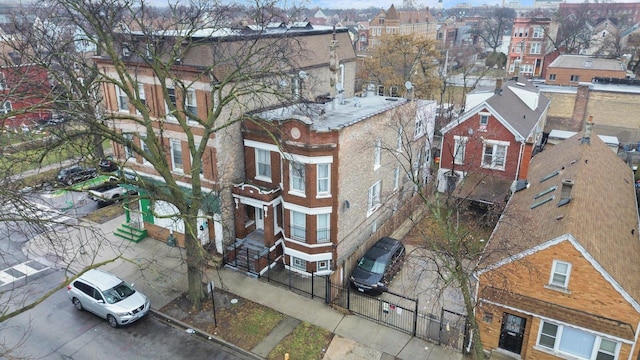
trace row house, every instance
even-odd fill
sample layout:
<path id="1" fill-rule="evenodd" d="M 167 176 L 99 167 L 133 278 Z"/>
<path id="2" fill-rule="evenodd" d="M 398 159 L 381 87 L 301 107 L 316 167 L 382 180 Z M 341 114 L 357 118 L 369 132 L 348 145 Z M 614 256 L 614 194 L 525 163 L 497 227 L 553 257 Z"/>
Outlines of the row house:
<path id="1" fill-rule="evenodd" d="M 584 55 L 560 55 L 547 66 L 546 73 L 545 83 L 551 85 L 577 86 L 581 82 L 592 82 L 594 78 L 598 77 L 602 78 L 625 79 L 627 73 L 625 63 L 618 59 L 612 59 L 602 58 Z"/>
<path id="2" fill-rule="evenodd" d="M 48 70 L 36 65 L 30 64 L 14 65 L 0 66 L 0 126 L 2 130 L 25 131 L 51 118 L 52 114 L 49 104 L 50 93 L 53 88 L 49 76 Z"/>
<path id="3" fill-rule="evenodd" d="M 150 151 L 143 142 L 149 129 L 162 139 L 164 155 L 171 168 L 171 175 L 186 194 L 191 191 L 193 160 L 189 151 L 187 134 L 169 111 L 168 101 L 178 109 L 183 108 L 203 119 L 216 109 L 214 94 L 219 83 L 233 81 L 230 86 L 248 87 L 252 84 L 239 84 L 232 74 L 236 69 L 226 64 L 214 66 L 209 74 L 202 75 L 202 69 L 217 63 L 211 56 L 226 56 L 225 51 L 237 51 L 241 46 L 240 42 L 257 39 L 292 39 L 303 48 L 296 62 L 297 68 L 292 68 L 286 76 L 271 80 L 263 78 L 254 79 L 261 82 L 271 81 L 281 87 L 281 91 L 292 98 L 309 99 L 326 96 L 333 91 L 333 82 L 342 89 L 344 96 L 353 96 L 355 77 L 355 55 L 347 29 L 332 29 L 328 27 L 314 27 L 307 23 L 300 27 L 280 26 L 268 28 L 247 27 L 240 30 L 226 29 L 215 31 L 200 30 L 199 45 L 189 50 L 172 68 L 180 77 L 180 82 L 191 84 L 184 91 L 170 80 L 166 85 L 166 98 L 161 84 L 144 58 L 146 51 L 153 50 L 141 40 L 135 52 L 131 50 L 135 43 L 124 44 L 122 48 L 122 61 L 134 82 L 131 86 L 137 91 L 136 99 L 129 99 L 121 88 L 111 83 L 103 84 L 105 104 L 113 119 L 113 126 L 144 151 Z M 235 241 L 232 199 L 229 185 L 242 176 L 244 170 L 241 122 L 236 120 L 243 114 L 269 104 L 271 98 L 258 99 L 256 94 L 235 106 L 229 105 L 221 110 L 218 121 L 227 125 L 210 136 L 206 143 L 199 179 L 204 193 L 209 195 L 199 215 L 202 219 L 198 227 L 198 238 L 204 243 L 215 241 L 216 250 L 222 254 L 224 245 Z M 184 223 L 173 215 L 176 211 L 172 204 L 140 196 L 139 203 L 140 213 L 131 214 L 131 221 L 142 225 L 149 235 L 159 240 L 168 240 L 170 235 L 177 239 L 177 246 L 184 246 Z M 128 173 L 135 173 L 144 184 L 162 184 L 164 179 L 156 169 L 141 156 L 132 152 L 128 147 L 114 144 L 114 155 Z M 132 101 L 140 101 L 147 107 L 151 123 L 150 127 L 137 120 L 141 115 L 132 105 Z M 95 61 L 104 73 L 116 77 L 113 63 L 108 57 L 96 57 Z M 188 125 L 194 135 L 193 142 L 201 142 L 205 130 L 196 122 L 189 121 Z M 330 71 L 330 59 L 334 60 Z"/>
<path id="4" fill-rule="evenodd" d="M 550 18 L 542 17 L 527 18 L 519 17 L 514 20 L 512 35 L 507 58 L 507 70 L 508 74 L 517 76 L 521 74 L 530 77 L 540 77 L 544 66 L 545 54 L 554 50 L 552 43 L 550 39 L 555 38 L 555 31 Z"/>
<path id="5" fill-rule="evenodd" d="M 495 87 L 479 87 L 468 93 L 465 107 L 467 111 L 441 129 L 442 136 L 440 167 L 438 171 L 438 192 L 451 192 L 460 197 L 485 204 L 503 203 L 513 182 L 527 179 L 528 165 L 531 158 L 541 147 L 543 139 L 543 133 L 550 101 L 528 82 L 521 82 L 514 78 L 507 81 L 498 78 Z"/>
<path id="6" fill-rule="evenodd" d="M 541 152 L 532 159 L 529 169 L 530 186 L 514 193 L 489 240 L 476 277 L 478 281 L 476 316 L 485 351 L 502 353 L 501 359 L 597 359 L 620 360 L 637 359 L 640 351 L 638 335 L 640 320 L 640 266 L 637 259 L 640 254 L 640 243 L 638 235 L 638 210 L 634 186 L 634 175 L 630 167 L 610 150 L 591 128 L 593 124 L 587 123 L 586 129 L 568 139 Z"/>
<path id="7" fill-rule="evenodd" d="M 362 96 L 325 103 L 302 103 L 255 113 L 243 122 L 243 139 L 246 175 L 244 181 L 235 185 L 233 191 L 238 248 L 250 247 L 285 265 L 289 270 L 304 274 L 333 275 L 332 280 L 338 284 L 346 283 L 350 272 L 349 262 L 357 249 L 365 249 L 381 235 L 376 231 L 405 203 L 415 195 L 414 184 L 404 169 L 412 169 L 420 182 L 426 182 L 430 163 L 429 145 L 433 139 L 436 105 L 434 101 L 411 101 L 401 98 L 386 98 L 370 92 Z M 257 272 L 266 271 L 264 263 L 251 269 Z"/>

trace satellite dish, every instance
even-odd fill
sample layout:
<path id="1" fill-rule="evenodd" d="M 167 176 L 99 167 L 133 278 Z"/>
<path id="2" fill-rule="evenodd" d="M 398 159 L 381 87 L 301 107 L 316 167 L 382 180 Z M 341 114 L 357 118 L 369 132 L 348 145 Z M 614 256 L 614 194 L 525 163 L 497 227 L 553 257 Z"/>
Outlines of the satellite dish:
<path id="1" fill-rule="evenodd" d="M 303 79 L 307 79 L 306 78 L 308 74 L 305 71 L 301 70 L 298 74 L 299 78 Z"/>
<path id="2" fill-rule="evenodd" d="M 405 87 L 407 90 L 411 90 L 413 88 L 413 84 L 409 81 L 406 81 L 405 83 Z"/>

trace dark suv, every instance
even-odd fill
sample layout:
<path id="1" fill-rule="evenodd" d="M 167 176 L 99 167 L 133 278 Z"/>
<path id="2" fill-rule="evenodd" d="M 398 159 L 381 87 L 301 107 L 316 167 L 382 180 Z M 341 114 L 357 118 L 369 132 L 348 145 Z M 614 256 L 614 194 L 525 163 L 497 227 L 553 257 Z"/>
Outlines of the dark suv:
<path id="1" fill-rule="evenodd" d="M 387 291 L 387 286 L 392 277 L 399 271 L 405 254 L 405 247 L 399 240 L 389 237 L 384 237 L 374 244 L 359 261 L 357 266 L 350 278 L 351 282 L 359 291 L 378 294 Z"/>
<path id="2" fill-rule="evenodd" d="M 64 184 L 69 185 L 82 181 L 90 179 L 97 176 L 97 172 L 95 168 L 85 168 L 78 166 L 73 166 L 60 170 L 57 176 L 57 181 Z"/>

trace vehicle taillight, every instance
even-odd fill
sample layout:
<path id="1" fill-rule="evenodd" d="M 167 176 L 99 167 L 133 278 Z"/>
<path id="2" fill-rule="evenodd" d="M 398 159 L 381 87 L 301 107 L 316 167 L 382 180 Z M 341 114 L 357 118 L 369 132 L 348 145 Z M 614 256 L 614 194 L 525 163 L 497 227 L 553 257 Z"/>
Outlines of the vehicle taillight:
<path id="1" fill-rule="evenodd" d="M 68 291 L 71 290 L 72 287 L 70 283 L 69 285 L 66 286 L 68 287 L 66 287 Z"/>

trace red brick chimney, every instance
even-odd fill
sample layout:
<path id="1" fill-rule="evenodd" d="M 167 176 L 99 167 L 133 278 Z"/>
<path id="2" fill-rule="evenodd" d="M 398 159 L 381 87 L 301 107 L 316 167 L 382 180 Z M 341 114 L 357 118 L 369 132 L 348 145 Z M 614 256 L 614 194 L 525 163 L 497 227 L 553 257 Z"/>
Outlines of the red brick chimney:
<path id="1" fill-rule="evenodd" d="M 580 83 L 577 89 L 577 93 L 570 125 L 570 130 L 578 132 L 584 128 L 584 124 L 589 96 L 590 84 L 588 83 Z"/>

